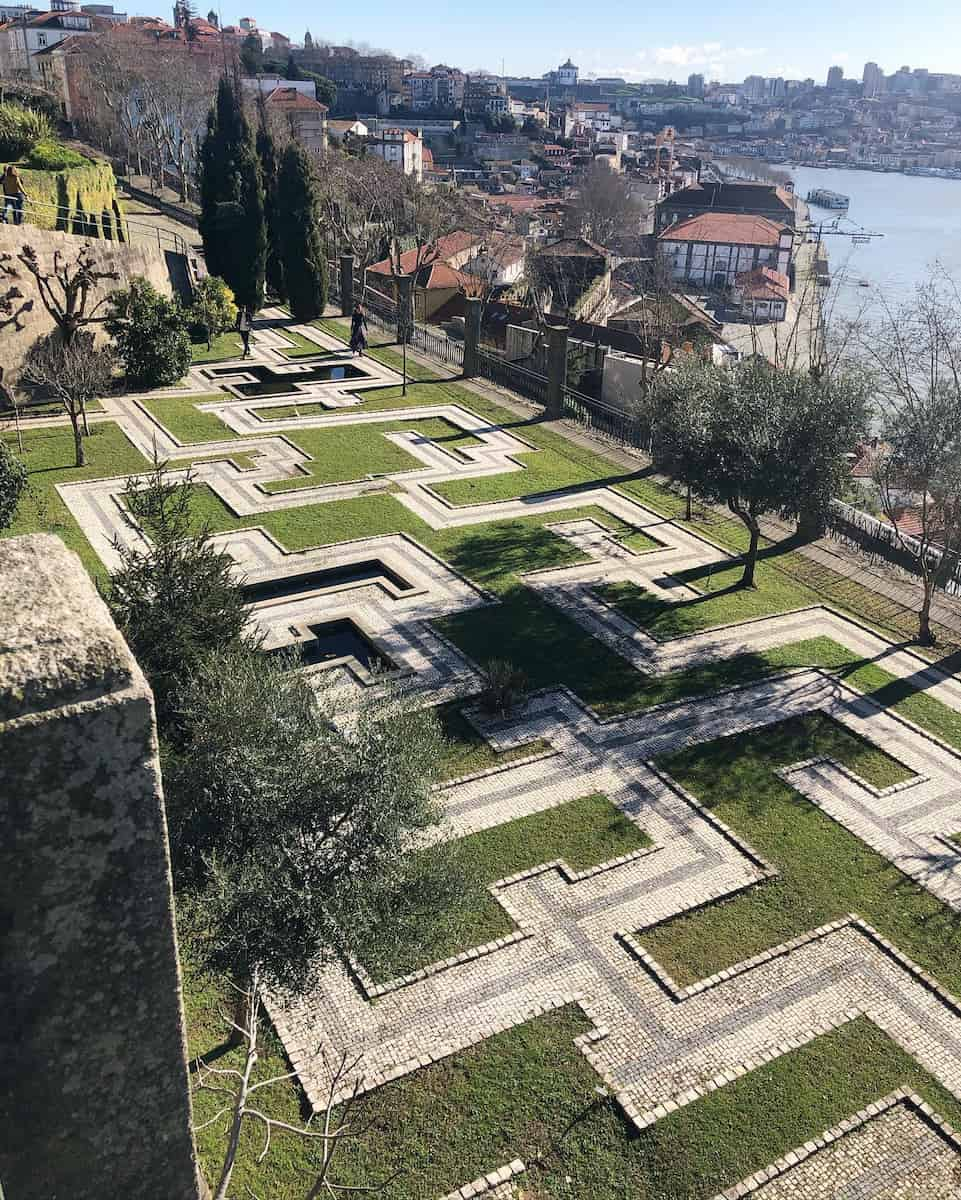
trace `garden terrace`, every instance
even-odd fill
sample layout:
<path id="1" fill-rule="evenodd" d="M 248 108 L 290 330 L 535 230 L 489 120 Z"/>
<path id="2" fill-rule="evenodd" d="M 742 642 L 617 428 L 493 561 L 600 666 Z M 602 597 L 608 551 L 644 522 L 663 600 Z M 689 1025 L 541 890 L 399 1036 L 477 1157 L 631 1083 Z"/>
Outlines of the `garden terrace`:
<path id="1" fill-rule="evenodd" d="M 140 397 L 105 397 L 92 425 L 86 468 L 73 469 L 70 431 L 61 424 L 25 430 L 25 459 L 34 485 L 10 532 L 57 531 L 98 576 L 115 565 L 114 539 L 136 537 L 121 515 L 128 476 L 147 470 L 154 443 L 175 472 L 193 462 L 192 515 L 236 561 L 269 651 L 286 648 L 341 672 L 349 699 L 380 685 L 369 664 L 386 659 L 437 713 L 447 740 L 440 793 L 445 820 L 421 854 L 459 853 L 473 900 L 455 926 L 441 919 L 417 946 L 397 937 L 366 962 L 329 965 L 306 996 L 270 995 L 272 1026 L 256 1076 L 297 1072 L 262 1098 L 281 1119 L 323 1105 L 330 1077 L 323 1055 L 362 1055 L 356 1071 L 366 1132 L 341 1150 L 341 1181 L 366 1187 L 403 1169 L 383 1193 L 397 1200 L 437 1200 L 491 1173 L 537 1200 L 711 1199 L 770 1166 L 759 1200 L 779 1200 L 835 1175 L 874 1200 L 896 1196 L 876 1169 L 888 1145 L 916 1172 L 888 1174 L 907 1197 L 938 1193 L 957 1170 L 957 1144 L 930 1114 L 961 1122 L 961 853 L 961 688 L 954 676 L 958 631 L 941 629 L 943 660 L 908 647 L 915 615 L 805 557 L 792 543 L 764 545 L 753 592 L 734 588 L 744 527 L 710 511 L 683 518 L 684 502 L 644 469 L 631 470 L 488 389 L 436 377 L 418 363 L 404 394 L 393 349 L 376 346 L 355 378 L 312 379 L 303 401 L 270 404 L 237 391 L 237 379 L 268 387 L 324 369 L 288 357 L 342 353 L 340 321 L 293 327 L 277 314 L 252 336 L 252 364 L 192 367 L 184 388 Z M 286 1200 L 300 1199 L 317 1157 L 309 1144 L 280 1137 L 262 1164 L 253 1133 L 244 1135 L 235 1187 Z M 223 1042 L 227 983 L 195 978 L 185 946 L 190 1053 L 209 1054 Z M 491 717 L 478 702 L 488 659 L 508 659 L 526 674 L 529 693 L 509 716 Z M 223 1148 L 216 1123 L 199 1133 L 200 1158 L 209 1168 Z M 197 1120 L 213 1116 L 212 1096 L 198 1094 Z"/>

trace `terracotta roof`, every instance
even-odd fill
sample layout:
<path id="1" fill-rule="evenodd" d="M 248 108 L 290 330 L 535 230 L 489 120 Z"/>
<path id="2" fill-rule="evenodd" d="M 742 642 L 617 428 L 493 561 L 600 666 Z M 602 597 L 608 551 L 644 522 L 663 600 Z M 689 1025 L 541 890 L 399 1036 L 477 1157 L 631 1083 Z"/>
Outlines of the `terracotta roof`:
<path id="1" fill-rule="evenodd" d="M 483 239 L 479 236 L 465 231 L 457 231 L 438 239 L 432 248 L 423 249 L 419 252 L 415 249 L 402 253 L 400 259 L 400 273 L 404 275 L 412 274 L 418 269 L 418 258 L 422 261 L 428 257 L 432 264 L 441 263 L 446 265 L 446 261 L 481 243 Z M 367 268 L 371 272 L 390 277 L 394 273 L 392 259 L 385 259 Z"/>
<path id="2" fill-rule="evenodd" d="M 329 108 L 319 102 L 299 92 L 295 89 L 281 87 L 275 89 L 267 97 L 267 102 L 278 105 L 286 110 L 313 111 L 327 112 Z"/>
<path id="3" fill-rule="evenodd" d="M 564 239 L 545 246 L 540 250 L 541 254 L 563 257 L 583 257 L 588 258 L 599 257 L 608 258 L 608 250 L 584 237 Z"/>
<path id="4" fill-rule="evenodd" d="M 659 241 L 676 241 L 730 244 L 777 247 L 782 234 L 787 231 L 787 227 L 763 217 L 747 214 L 736 214 L 717 212 L 706 212 L 666 228 L 659 236 Z"/>
<path id="5" fill-rule="evenodd" d="M 760 267 L 736 276 L 736 285 L 742 296 L 753 299 L 764 300 L 786 300 L 790 289 L 790 282 L 787 276 L 768 267 Z"/>

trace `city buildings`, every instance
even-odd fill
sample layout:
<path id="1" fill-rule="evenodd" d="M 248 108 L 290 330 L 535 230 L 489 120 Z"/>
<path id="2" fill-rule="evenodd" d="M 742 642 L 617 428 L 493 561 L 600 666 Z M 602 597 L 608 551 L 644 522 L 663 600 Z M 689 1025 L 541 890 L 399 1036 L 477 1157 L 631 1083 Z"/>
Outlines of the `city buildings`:
<path id="1" fill-rule="evenodd" d="M 789 275 L 794 233 L 786 226 L 760 216 L 714 212 L 707 212 L 671 226 L 658 235 L 658 246 L 672 279 L 699 288 L 719 290 L 734 285 L 739 276 L 765 266 L 784 277 Z"/>

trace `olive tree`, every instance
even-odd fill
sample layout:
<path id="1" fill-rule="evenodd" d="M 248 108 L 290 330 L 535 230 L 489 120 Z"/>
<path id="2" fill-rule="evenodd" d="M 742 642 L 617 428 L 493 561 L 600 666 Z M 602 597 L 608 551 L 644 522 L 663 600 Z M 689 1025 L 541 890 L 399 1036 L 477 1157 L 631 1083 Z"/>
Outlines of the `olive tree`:
<path id="1" fill-rule="evenodd" d="M 864 376 L 839 374 L 822 380 L 807 372 L 778 368 L 756 357 L 730 368 L 713 366 L 683 355 L 672 372 L 662 375 L 656 389 L 652 450 L 655 464 L 686 484 L 705 502 L 722 504 L 746 526 L 748 543 L 740 587 L 753 587 L 761 532 L 760 519 L 768 513 L 815 522 L 839 489 L 848 453 L 865 425 L 868 389 Z"/>
<path id="2" fill-rule="evenodd" d="M 224 1089 L 225 1154 L 213 1197 L 226 1197 L 245 1121 L 261 1122 L 268 1140 L 277 1125 L 249 1103 L 252 1070 L 257 1058 L 257 1008 L 263 988 L 295 995 L 309 989 L 320 968 L 336 957 L 366 955 L 384 938 L 404 937 L 411 926 L 404 916 L 423 909 L 448 910 L 460 884 L 460 872 L 445 871 L 443 857 L 418 853 L 424 837 L 440 816 L 433 788 L 442 746 L 437 719 L 401 692 L 383 685 L 350 712 L 332 691 L 317 694 L 292 661 L 241 647 L 205 659 L 180 693 L 177 716 L 186 738 L 165 766 L 165 786 L 175 889 L 192 960 L 212 975 L 231 979 L 242 1001 L 233 1025 L 246 1044 L 243 1066 L 213 1074 Z M 285 1131 L 320 1138 L 321 1132 L 286 1124 Z M 336 1194 L 332 1179 L 326 1179 L 323 1194 Z"/>
<path id="3" fill-rule="evenodd" d="M 27 473 L 23 463 L 8 447 L 5 441 L 0 438 L 0 531 L 9 527 L 13 522 L 21 496 L 27 485 Z"/>

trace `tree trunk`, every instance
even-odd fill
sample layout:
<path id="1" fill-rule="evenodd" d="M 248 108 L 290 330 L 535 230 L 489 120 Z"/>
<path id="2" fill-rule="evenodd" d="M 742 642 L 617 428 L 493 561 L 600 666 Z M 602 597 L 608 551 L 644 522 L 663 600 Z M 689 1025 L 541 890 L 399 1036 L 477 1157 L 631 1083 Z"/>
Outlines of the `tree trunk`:
<path id="1" fill-rule="evenodd" d="M 70 417 L 74 436 L 75 450 L 75 466 L 79 468 L 85 466 L 85 452 L 79 418 L 78 414 L 71 412 Z"/>
<path id="2" fill-rule="evenodd" d="M 745 558 L 744 571 L 739 586 L 746 588 L 755 588 L 755 570 L 760 532 L 757 520 L 753 517 L 745 517 L 744 520 L 750 532 L 750 544 Z"/>
<path id="3" fill-rule="evenodd" d="M 923 600 L 919 615 L 919 631 L 918 640 L 921 645 L 932 646 L 936 643 L 936 639 L 931 629 L 930 620 L 930 613 L 935 587 L 934 577 L 926 574 L 923 579 Z"/>
<path id="4" fill-rule="evenodd" d="M 83 436 L 89 436 L 89 429 L 87 417 L 87 412 L 85 403 L 81 405 L 82 422 Z"/>

